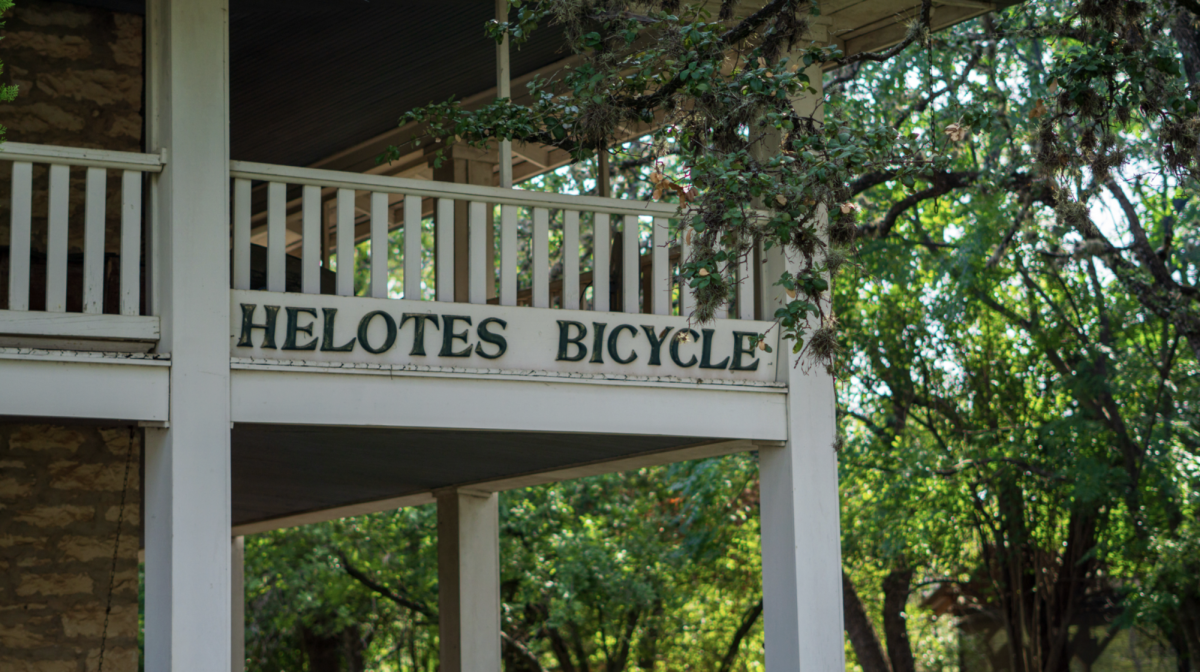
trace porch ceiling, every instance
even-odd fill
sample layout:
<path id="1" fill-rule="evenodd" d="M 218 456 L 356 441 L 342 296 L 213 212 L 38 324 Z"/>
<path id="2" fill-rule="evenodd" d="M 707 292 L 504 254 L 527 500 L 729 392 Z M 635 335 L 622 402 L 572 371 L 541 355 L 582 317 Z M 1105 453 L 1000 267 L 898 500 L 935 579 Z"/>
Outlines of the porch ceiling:
<path id="1" fill-rule="evenodd" d="M 695 445 L 705 442 L 680 437 L 366 428 L 287 426 L 237 423 L 232 431 L 233 525 L 237 525 L 368 502 L 412 495 L 447 486 L 471 484 Z"/>
<path id="2" fill-rule="evenodd" d="M 374 168 L 374 159 L 389 142 L 396 142 L 396 121 L 405 110 L 450 98 L 478 98 L 495 87 L 494 44 L 484 36 L 483 26 L 493 15 L 495 3 L 485 0 L 440 0 L 431 3 L 396 0 L 230 0 L 231 152 L 233 159 L 299 166 L 314 166 L 359 172 Z M 814 38 L 840 43 L 849 53 L 883 48 L 901 39 L 921 0 L 822 0 L 822 17 L 815 22 Z M 531 41 L 511 54 L 513 80 L 551 66 L 568 56 L 559 29 L 538 30 Z M 934 0 L 934 28 L 939 29 L 1024 0 Z M 144 13 L 144 0 L 67 0 L 74 3 L 136 13 Z M 565 160 L 561 155 L 533 172 L 540 172 Z M 741 12 L 751 12 L 760 2 L 742 2 Z"/>

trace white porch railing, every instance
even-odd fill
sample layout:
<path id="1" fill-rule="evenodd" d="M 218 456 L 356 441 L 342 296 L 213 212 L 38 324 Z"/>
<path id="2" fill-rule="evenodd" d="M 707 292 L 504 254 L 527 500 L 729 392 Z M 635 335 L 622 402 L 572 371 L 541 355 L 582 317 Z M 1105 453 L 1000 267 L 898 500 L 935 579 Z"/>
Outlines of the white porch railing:
<path id="1" fill-rule="evenodd" d="M 161 172 L 164 160 L 158 155 L 37 145 L 10 142 L 0 145 L 0 161 L 11 162 L 10 223 L 8 249 L 7 297 L 6 310 L 0 310 L 0 334 L 133 340 L 157 340 L 158 320 L 140 316 L 142 273 L 142 182 L 144 173 Z M 80 313 L 68 313 L 69 241 L 72 171 L 84 170 L 82 258 Z M 116 282 L 119 286 L 114 315 L 104 315 L 108 181 L 110 171 L 120 171 L 120 219 Z M 44 302 L 41 311 L 31 310 L 31 291 L 36 281 L 33 259 L 34 217 L 46 217 L 44 267 Z M 34 165 L 47 165 L 45 192 L 40 179 L 35 192 Z M 44 212 L 34 212 L 34 193 L 45 193 L 48 201 Z"/>
<path id="2" fill-rule="evenodd" d="M 235 161 L 231 166 L 233 189 L 233 289 L 252 289 L 252 236 L 260 240 L 266 228 L 266 285 L 257 288 L 286 292 L 288 249 L 299 251 L 299 292 L 321 294 L 321 273 L 330 248 L 337 250 L 335 294 L 354 296 L 354 255 L 344 253 L 363 240 L 369 240 L 369 297 L 388 297 L 389 231 L 403 227 L 402 262 L 395 260 L 402 272 L 403 297 L 418 300 L 422 297 L 422 256 L 435 258 L 435 300 L 455 301 L 455 278 L 467 281 L 466 302 L 606 311 L 619 302 L 621 312 L 687 315 L 692 312 L 692 291 L 678 278 L 679 259 L 686 259 L 688 239 L 672 240 L 670 220 L 678 214 L 674 205 L 288 167 Z M 458 203 L 460 227 L 465 208 L 468 272 L 455 274 L 455 212 Z M 745 264 L 738 290 L 738 318 L 753 319 L 753 275 Z M 521 208 L 532 225 L 525 232 L 528 268 L 526 287 L 519 287 L 518 255 L 521 244 L 518 223 Z M 419 222 L 432 213 L 436 230 L 434 251 L 423 248 Z M 622 257 L 616 295 L 610 297 L 610 253 Z M 581 240 L 581 219 L 592 221 L 590 261 Z M 551 279 L 551 239 L 561 266 L 560 277 Z M 610 225 L 616 223 L 621 234 L 620 250 L 611 250 Z M 493 277 L 491 268 L 492 234 L 500 241 Z M 648 238 L 649 253 L 639 255 L 639 244 Z M 584 300 L 587 285 L 593 287 L 590 301 Z M 499 206 L 498 222 L 494 222 L 492 206 Z"/>

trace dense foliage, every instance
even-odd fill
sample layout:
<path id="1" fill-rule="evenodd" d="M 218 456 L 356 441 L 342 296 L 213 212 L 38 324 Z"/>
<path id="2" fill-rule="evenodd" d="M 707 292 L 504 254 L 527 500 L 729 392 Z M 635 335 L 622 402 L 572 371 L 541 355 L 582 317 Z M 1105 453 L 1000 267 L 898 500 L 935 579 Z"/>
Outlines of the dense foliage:
<path id="1" fill-rule="evenodd" d="M 679 2 L 626 3 L 619 0 L 532 0 L 513 4 L 512 19 L 489 30 L 517 41 L 548 21 L 563 24 L 582 62 L 558 81 L 537 83 L 529 108 L 502 101 L 472 111 L 447 102 L 405 116 L 428 124 L 432 139 L 487 143 L 499 136 L 570 148 L 580 162 L 553 179 L 583 187 L 597 150 L 621 153 L 610 164 L 630 196 L 675 200 L 699 242 L 684 271 L 701 299 L 695 319 L 708 319 L 737 282 L 732 263 L 759 245 L 785 248 L 799 270 L 780 279 L 794 300 L 775 317 L 800 350 L 831 365 L 839 382 L 847 634 L 856 664 L 866 672 L 946 669 L 1045 672 L 1145 664 L 1150 669 L 1200 670 L 1200 393 L 1200 249 L 1196 176 L 1200 144 L 1200 5 L 1190 0 L 1032 0 L 939 33 L 926 31 L 932 2 L 923 2 L 902 43 L 884 54 L 846 56 L 802 38 L 819 5 L 776 0 L 737 20 L 728 1 L 714 17 Z M 760 664 L 754 460 L 744 456 L 511 493 L 503 499 L 506 656 L 511 669 L 732 669 Z M 358 648 L 327 645 L 366 666 L 428 669 L 436 657 L 431 512 L 419 509 L 258 538 L 252 552 L 258 670 L 300 663 L 306 640 L 350 637 Z M 824 118 L 791 106 L 820 75 L 811 63 L 826 63 Z M 618 128 L 643 128 L 645 140 L 609 148 Z M 370 588 L 351 568 L 393 594 Z M 841 265 L 832 294 L 825 279 Z"/>

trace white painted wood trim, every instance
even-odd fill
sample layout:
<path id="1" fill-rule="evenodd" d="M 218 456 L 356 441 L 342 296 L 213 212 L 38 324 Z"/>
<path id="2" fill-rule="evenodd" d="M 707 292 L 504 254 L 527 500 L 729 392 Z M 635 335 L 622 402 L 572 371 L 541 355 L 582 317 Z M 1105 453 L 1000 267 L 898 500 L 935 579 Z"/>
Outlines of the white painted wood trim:
<path id="1" fill-rule="evenodd" d="M 684 266 L 691 258 L 691 239 L 694 234 L 693 228 L 681 228 L 680 235 L 680 316 L 689 317 L 695 309 L 694 292 L 690 285 L 690 281 L 683 277 Z"/>
<path id="2" fill-rule="evenodd" d="M 302 273 L 302 294 L 320 294 L 321 250 L 321 193 L 318 187 L 305 185 L 302 190 L 302 249 L 301 253 Z"/>
<path id="3" fill-rule="evenodd" d="M 0 310 L 0 335 L 37 336 L 64 338 L 154 341 L 160 338 L 159 318 L 154 316 L 135 316 L 56 312 Z"/>
<path id="4" fill-rule="evenodd" d="M 420 300 L 422 296 L 421 286 L 422 282 L 422 205 L 421 198 L 416 196 L 405 196 L 404 201 L 404 298 L 411 300 Z"/>
<path id="5" fill-rule="evenodd" d="M 0 415 L 58 418 L 70 417 L 103 420 L 164 421 L 168 419 L 169 382 L 170 366 L 164 362 L 156 366 L 140 365 L 114 358 L 66 358 L 12 357 L 4 356 L 0 384 Z"/>
<path id="6" fill-rule="evenodd" d="M 510 205 L 567 209 L 623 215 L 678 216 L 678 206 L 646 201 L 637 201 L 574 195 L 567 195 L 456 183 L 442 182 L 306 168 L 299 168 L 240 161 L 232 161 L 231 166 L 232 177 L 269 181 L 276 180 L 294 184 L 310 184 L 327 188 L 342 188 L 416 195 L 426 197 L 468 200 Z"/>
<path id="7" fill-rule="evenodd" d="M 107 171 L 102 168 L 91 167 L 86 170 L 83 287 L 83 313 L 98 314 L 103 312 L 106 203 L 107 189 Z"/>
<path id="8" fill-rule="evenodd" d="M 651 299 L 652 313 L 660 315 L 666 315 L 671 314 L 672 303 L 671 296 L 672 276 L 669 257 L 669 220 L 665 218 L 654 218 L 651 242 L 651 254 L 652 258 L 651 269 Z"/>
<path id="9" fill-rule="evenodd" d="M 640 239 L 639 217 L 626 215 L 623 219 L 622 254 L 622 310 L 626 313 L 641 313 L 641 307 L 639 299 L 640 281 L 639 275 L 640 267 L 639 245 Z"/>
<path id="10" fill-rule="evenodd" d="M 451 302 L 455 300 L 454 285 L 454 254 L 455 242 L 454 229 L 455 225 L 454 202 L 451 198 L 441 198 L 437 200 L 435 222 L 436 229 L 435 242 L 435 279 L 436 301 Z"/>
<path id="11" fill-rule="evenodd" d="M 46 312 L 64 312 L 66 307 L 67 275 L 68 219 L 69 207 L 69 167 L 65 165 L 51 165 L 49 173 L 49 192 L 46 297 Z"/>
<path id="12" fill-rule="evenodd" d="M 353 189 L 342 188 L 337 190 L 336 202 L 337 216 L 336 229 L 336 247 L 337 259 L 336 282 L 336 294 L 343 296 L 354 296 L 355 253 L 354 246 L 355 211 L 355 193 Z"/>
<path id="13" fill-rule="evenodd" d="M 754 297 L 755 293 L 755 275 L 752 261 L 754 253 L 750 253 L 743 259 L 739 261 L 738 269 L 737 304 L 737 318 L 743 320 L 753 320 L 755 315 Z"/>
<path id="14" fill-rule="evenodd" d="M 515 306 L 517 302 L 518 277 L 517 272 L 517 205 L 506 204 L 501 206 L 501 245 L 500 268 L 500 288 L 499 303 L 503 306 Z"/>
<path id="15" fill-rule="evenodd" d="M 0 148 L 0 160 L 58 165 L 128 170 L 143 172 L 161 172 L 165 163 L 162 155 L 118 151 L 12 142 L 5 142 Z"/>
<path id="16" fill-rule="evenodd" d="M 488 213 L 487 204 L 473 201 L 468 204 L 468 253 L 469 257 L 468 280 L 468 302 L 474 304 L 483 304 L 487 302 L 487 285 L 492 279 L 488 277 L 487 251 L 488 228 L 491 222 Z"/>
<path id="17" fill-rule="evenodd" d="M 120 243 L 121 256 L 120 263 L 119 311 L 122 316 L 137 316 L 140 312 L 142 240 L 142 173 L 126 169 L 122 174 L 121 238 Z"/>
<path id="18" fill-rule="evenodd" d="M 280 182 L 271 182 L 268 186 L 268 224 L 267 291 L 278 292 L 286 292 L 286 250 L 287 246 L 286 223 L 286 193 L 287 185 Z"/>
<path id="19" fill-rule="evenodd" d="M 578 211 L 568 210 L 564 212 L 564 224 L 562 258 L 563 276 L 563 308 L 570 310 L 578 310 L 580 306 L 580 260 L 579 233 L 580 216 Z"/>
<path id="20" fill-rule="evenodd" d="M 502 669 L 499 525 L 498 494 L 458 490 L 436 492 L 437 502 L 440 671 L 445 672 L 498 672 Z"/>
<path id="21" fill-rule="evenodd" d="M 32 187 L 32 164 L 28 162 L 17 162 L 13 164 L 12 175 L 10 234 L 9 286 L 8 309 L 23 311 L 29 309 L 31 251 Z"/>
<path id="22" fill-rule="evenodd" d="M 234 184 L 233 227 L 233 265 L 234 289 L 250 289 L 251 283 L 251 181 L 247 179 L 237 179 Z"/>
<path id="23" fill-rule="evenodd" d="M 531 264 L 532 270 L 532 305 L 536 308 L 549 308 L 549 212 L 544 208 L 538 207 L 533 209 L 532 256 Z"/>
<path id="24" fill-rule="evenodd" d="M 610 308 L 610 293 L 611 289 L 609 280 L 610 262 L 611 228 L 609 214 L 596 212 L 594 216 L 593 245 L 593 310 L 599 312 L 608 312 Z"/>
<path id="25" fill-rule="evenodd" d="M 388 298 L 388 280 L 389 240 L 388 235 L 389 221 L 388 195 L 384 193 L 372 192 L 370 200 L 370 235 L 371 257 L 370 280 L 370 296 L 377 298 Z"/>

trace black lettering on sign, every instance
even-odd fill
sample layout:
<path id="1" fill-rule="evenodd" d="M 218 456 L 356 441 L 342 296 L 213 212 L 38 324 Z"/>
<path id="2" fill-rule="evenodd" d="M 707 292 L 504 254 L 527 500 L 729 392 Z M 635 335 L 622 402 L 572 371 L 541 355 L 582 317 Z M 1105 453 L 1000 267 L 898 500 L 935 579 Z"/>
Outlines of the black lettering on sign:
<path id="1" fill-rule="evenodd" d="M 387 351 L 394 345 L 397 335 L 397 326 L 395 320 L 387 312 L 377 310 L 366 314 L 360 321 L 358 329 L 358 341 L 367 352 L 374 354 L 379 354 Z M 370 323 L 377 316 L 384 318 L 386 333 L 385 341 L 379 348 L 375 348 L 370 344 L 368 336 Z"/>
<path id="2" fill-rule="evenodd" d="M 671 331 L 670 327 L 666 327 L 656 336 L 653 327 L 642 324 L 642 328 L 646 334 L 652 347 L 651 353 L 649 359 L 649 365 L 656 366 L 661 365 L 661 352 L 662 346 L 666 341 L 667 337 Z"/>
<path id="3" fill-rule="evenodd" d="M 716 365 L 711 364 L 711 359 L 712 341 L 714 336 L 715 330 L 711 329 L 703 329 L 703 344 L 700 368 L 722 370 L 727 368 L 730 358 L 726 357 L 723 361 Z"/>
<path id="4" fill-rule="evenodd" d="M 338 309 L 334 308 L 323 308 L 324 322 L 323 336 L 321 344 L 321 351 L 328 352 L 348 352 L 353 351 L 356 341 L 356 339 L 352 337 L 350 341 L 340 346 L 334 346 L 335 322 L 336 316 Z"/>
<path id="5" fill-rule="evenodd" d="M 610 356 L 616 363 L 623 364 L 628 364 L 636 360 L 637 356 L 637 352 L 632 350 L 628 358 L 621 358 L 617 350 L 618 340 L 621 333 L 627 330 L 636 337 L 638 332 L 636 327 L 627 324 L 623 324 L 614 328 L 608 339 L 608 351 Z"/>
<path id="6" fill-rule="evenodd" d="M 282 350 L 290 350 L 305 351 L 316 350 L 318 340 L 314 338 L 302 345 L 297 344 L 298 335 L 302 333 L 311 337 L 313 333 L 314 322 L 304 326 L 299 325 L 298 321 L 300 313 L 307 313 L 315 319 L 317 315 L 315 308 L 301 308 L 287 307 L 287 329 Z"/>
<path id="7" fill-rule="evenodd" d="M 574 321 L 558 320 L 559 331 L 558 350 L 556 361 L 565 361 L 574 362 L 583 360 L 587 355 L 587 347 L 582 341 L 587 335 L 586 326 L 579 322 Z M 568 354 L 570 344 L 576 346 L 577 352 L 573 355 Z M 577 330 L 577 335 L 573 338 L 569 336 L 569 331 L 573 327 Z"/>
<path id="8" fill-rule="evenodd" d="M 733 363 L 730 369 L 736 371 L 753 371 L 757 370 L 759 363 L 754 345 L 748 348 L 744 347 L 744 339 L 756 337 L 757 333 L 733 331 L 734 343 Z M 753 359 L 753 364 L 748 366 L 743 365 L 742 359 L 744 354 L 749 354 Z"/>
<path id="9" fill-rule="evenodd" d="M 242 324 L 240 338 L 237 344 L 238 347 L 253 347 L 252 334 L 254 329 L 264 329 L 262 348 L 267 349 L 277 349 L 275 343 L 275 331 L 277 314 L 280 308 L 279 306 L 264 306 L 266 311 L 266 321 L 262 323 L 254 323 L 253 319 L 257 304 L 243 304 L 241 305 L 242 313 Z"/>
<path id="10" fill-rule="evenodd" d="M 471 318 L 467 316 L 445 315 L 442 318 L 442 346 L 439 356 L 444 357 L 469 357 L 472 351 L 469 343 L 467 342 L 469 331 L 465 331 L 458 333 L 454 333 L 455 322 L 462 321 L 471 326 Z M 463 350 L 453 351 L 453 342 L 456 340 L 460 340 L 468 346 Z"/>
<path id="11" fill-rule="evenodd" d="M 507 341 L 503 336 L 488 329 L 491 324 L 498 324 L 500 329 L 504 329 L 508 326 L 504 320 L 492 317 L 484 320 L 477 326 L 477 335 L 481 342 L 476 344 L 475 348 L 475 352 L 481 356 L 488 359 L 497 359 L 505 353 L 507 348 Z M 482 346 L 482 341 L 497 346 L 497 351 L 493 354 L 489 354 L 485 352 Z"/>
<path id="12" fill-rule="evenodd" d="M 410 351 L 410 356 L 427 356 L 424 345 L 425 339 L 425 321 L 431 321 L 435 328 L 440 328 L 437 315 L 422 313 L 403 313 L 400 325 L 401 329 L 410 319 L 415 320 L 414 325 L 414 338 L 413 345 Z"/>
<path id="13" fill-rule="evenodd" d="M 603 364 L 604 333 L 607 326 L 606 323 L 597 323 L 593 322 L 594 332 L 594 336 L 592 356 L 589 362 L 594 363 Z"/>
<path id="14" fill-rule="evenodd" d="M 698 360 L 696 356 L 692 355 L 689 361 L 685 363 L 681 360 L 679 351 L 681 342 L 680 335 L 686 333 L 691 341 L 699 340 L 700 336 L 697 332 L 691 329 L 684 329 L 678 331 L 671 339 L 669 350 L 672 361 L 678 366 L 684 368 L 688 368 L 696 365 Z"/>

